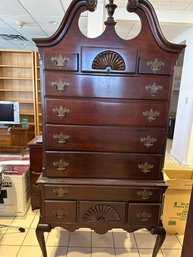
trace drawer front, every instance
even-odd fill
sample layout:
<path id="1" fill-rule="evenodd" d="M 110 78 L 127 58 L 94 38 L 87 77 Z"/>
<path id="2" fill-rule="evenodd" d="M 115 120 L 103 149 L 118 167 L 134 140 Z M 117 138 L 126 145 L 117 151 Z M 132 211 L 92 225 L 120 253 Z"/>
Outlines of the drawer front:
<path id="1" fill-rule="evenodd" d="M 81 223 L 102 224 L 110 224 L 125 223 L 126 204 L 124 203 L 110 202 L 98 202 L 82 201 L 78 204 L 80 204 L 79 215 L 79 219 Z"/>
<path id="2" fill-rule="evenodd" d="M 128 225 L 132 227 L 132 226 L 136 227 L 145 227 L 158 226 L 160 221 L 161 211 L 161 204 L 156 203 L 154 204 L 146 203 L 148 204 L 133 203 L 129 203 L 128 216 Z"/>
<path id="3" fill-rule="evenodd" d="M 67 124 L 76 124 L 95 125 L 97 122 L 97 125 L 137 125 L 160 126 L 167 126 L 167 114 L 168 106 L 167 102 L 159 101 L 151 101 L 127 100 L 93 100 L 69 99 L 46 99 L 45 107 L 46 113 L 46 123 Z"/>
<path id="4" fill-rule="evenodd" d="M 50 177 L 74 177 L 97 178 L 138 179 L 141 180 L 157 179 L 161 179 L 162 159 L 162 155 L 154 154 L 149 155 L 145 154 L 129 154 L 125 153 L 121 154 L 117 153 L 102 153 L 68 152 L 46 152 L 46 175 Z"/>
<path id="5" fill-rule="evenodd" d="M 64 223 L 75 223 L 77 219 L 76 216 L 76 201 L 46 201 L 44 202 L 45 212 L 45 222 L 49 224 L 56 224 L 60 225 Z"/>
<path id="6" fill-rule="evenodd" d="M 30 170 L 30 181 L 31 191 L 35 192 L 39 192 L 39 185 L 36 183 L 41 173 L 41 172 L 36 171 L 34 170 Z"/>
<path id="7" fill-rule="evenodd" d="M 45 95 L 50 96 L 57 96 L 88 97 L 113 98 L 117 99 L 121 98 L 134 99 L 159 99 L 164 100 L 169 98 L 170 86 L 170 78 L 161 76 L 141 77 L 134 77 L 108 76 L 97 76 L 75 75 L 65 74 L 61 72 L 46 71 L 44 74 L 45 86 Z"/>
<path id="8" fill-rule="evenodd" d="M 114 49 L 91 47 L 82 47 L 81 64 L 82 68 L 81 66 L 82 71 L 89 72 L 94 72 L 115 73 L 135 73 L 136 69 L 137 53 L 137 49 L 133 48 L 128 49 L 130 50 L 122 49 Z"/>
<path id="9" fill-rule="evenodd" d="M 133 187 L 99 186 L 78 186 L 64 185 L 49 185 L 45 186 L 45 199 L 55 200 L 66 199 L 89 200 L 95 200 L 118 201 L 134 201 L 143 202 L 141 201 L 148 202 L 161 201 L 162 192 L 162 188 L 158 187 L 157 188 L 153 187 L 144 186 L 138 187 Z"/>
<path id="10" fill-rule="evenodd" d="M 57 52 L 59 53 L 46 54 L 45 53 L 43 57 L 44 65 L 44 69 L 59 70 L 73 71 L 77 71 L 78 69 L 78 54 L 76 53 L 67 53 Z"/>
<path id="11" fill-rule="evenodd" d="M 139 73 L 146 74 L 152 74 L 156 75 L 157 74 L 164 75 L 168 75 L 172 74 L 172 70 L 173 64 L 172 66 L 172 61 L 171 59 L 155 57 L 143 57 L 139 58 Z"/>
<path id="12" fill-rule="evenodd" d="M 129 127 L 115 127 L 76 126 L 58 126 L 46 125 L 46 150 L 74 150 L 93 151 L 116 152 L 127 152 L 162 153 L 164 149 L 165 130 L 161 128 L 157 128 Z"/>

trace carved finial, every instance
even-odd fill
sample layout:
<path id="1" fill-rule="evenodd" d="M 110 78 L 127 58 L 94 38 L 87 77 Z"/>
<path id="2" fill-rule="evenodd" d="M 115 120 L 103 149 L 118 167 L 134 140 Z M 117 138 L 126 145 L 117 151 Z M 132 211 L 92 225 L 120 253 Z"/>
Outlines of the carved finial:
<path id="1" fill-rule="evenodd" d="M 109 0 L 109 4 L 108 4 L 105 6 L 107 10 L 109 17 L 108 16 L 106 23 L 105 21 L 105 25 L 115 25 L 116 23 L 114 20 L 113 16 L 116 8 L 117 8 L 117 5 L 114 4 L 114 0 Z"/>
<path id="2" fill-rule="evenodd" d="M 97 0 L 86 0 L 87 7 L 89 11 L 94 12 L 96 8 L 97 4 Z"/>
<path id="3" fill-rule="evenodd" d="M 128 0 L 127 9 L 130 13 L 131 12 L 136 11 L 134 10 L 138 7 L 139 1 L 139 0 Z"/>

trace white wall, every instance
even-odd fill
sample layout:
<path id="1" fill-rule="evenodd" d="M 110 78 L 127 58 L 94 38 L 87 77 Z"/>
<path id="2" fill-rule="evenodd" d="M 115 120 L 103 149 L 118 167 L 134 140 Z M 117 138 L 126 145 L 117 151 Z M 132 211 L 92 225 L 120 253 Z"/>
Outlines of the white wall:
<path id="1" fill-rule="evenodd" d="M 176 120 L 174 136 L 172 148 L 171 153 L 174 157 L 176 159 L 182 164 L 189 165 L 193 165 L 193 27 L 192 27 L 175 39 L 175 43 L 179 43 L 183 42 L 187 45 L 185 50 L 181 81 L 179 97 Z"/>

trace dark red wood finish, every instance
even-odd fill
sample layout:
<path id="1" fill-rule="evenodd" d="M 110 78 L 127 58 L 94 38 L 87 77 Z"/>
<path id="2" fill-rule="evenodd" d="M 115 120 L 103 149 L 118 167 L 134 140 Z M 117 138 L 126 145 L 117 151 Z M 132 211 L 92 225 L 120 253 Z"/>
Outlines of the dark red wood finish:
<path id="1" fill-rule="evenodd" d="M 42 63 L 41 68 L 41 73 L 43 113 L 43 173 L 39 181 L 41 189 L 41 197 L 40 220 L 36 232 L 44 257 L 47 257 L 43 232 L 49 231 L 56 226 L 60 226 L 70 231 L 83 227 L 88 227 L 99 233 L 104 233 L 113 228 L 122 228 L 130 232 L 143 228 L 150 230 L 152 234 L 158 234 L 152 257 L 156 256 L 164 240 L 166 234 L 161 221 L 163 195 L 167 186 L 163 181 L 162 172 L 166 142 L 168 112 L 172 81 L 173 69 L 179 54 L 185 46 L 171 44 L 163 37 L 154 11 L 148 0 L 126 1 L 128 12 L 134 12 L 139 16 L 142 23 L 142 29 L 138 36 L 131 40 L 123 40 L 115 32 L 115 23 L 112 16 L 115 8 L 111 0 L 107 7 L 109 15 L 104 33 L 96 38 L 87 38 L 79 31 L 78 22 L 81 12 L 87 10 L 94 11 L 96 4 L 96 0 L 73 0 L 57 32 L 51 38 L 34 40 L 38 47 Z"/>

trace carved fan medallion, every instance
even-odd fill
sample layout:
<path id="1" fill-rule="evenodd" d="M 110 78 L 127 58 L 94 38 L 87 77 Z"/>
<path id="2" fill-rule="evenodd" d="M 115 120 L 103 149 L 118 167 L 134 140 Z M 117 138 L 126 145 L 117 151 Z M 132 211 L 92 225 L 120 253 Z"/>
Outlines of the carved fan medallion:
<path id="1" fill-rule="evenodd" d="M 125 63 L 122 57 L 117 53 L 113 51 L 104 51 L 97 55 L 93 61 L 92 65 L 92 69 L 109 70 L 125 70 Z"/>
<path id="2" fill-rule="evenodd" d="M 108 222 L 119 222 L 120 220 L 120 216 L 117 210 L 116 210 L 112 207 L 108 205 L 103 204 L 99 204 L 99 205 L 92 206 L 91 208 L 87 210 L 83 217 L 83 220 L 87 222 L 97 222 L 101 223 Z"/>

